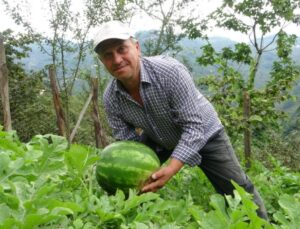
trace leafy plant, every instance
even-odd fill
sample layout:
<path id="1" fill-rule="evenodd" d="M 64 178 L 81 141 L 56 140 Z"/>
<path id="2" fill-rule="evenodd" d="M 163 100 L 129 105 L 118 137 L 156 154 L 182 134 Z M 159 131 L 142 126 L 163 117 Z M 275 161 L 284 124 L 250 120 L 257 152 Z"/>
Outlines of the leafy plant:
<path id="1" fill-rule="evenodd" d="M 107 195 L 97 184 L 94 171 L 95 163 L 98 159 L 101 150 L 83 145 L 71 145 L 69 149 L 66 138 L 50 134 L 34 136 L 28 143 L 24 143 L 19 140 L 16 132 L 6 132 L 0 131 L 0 228 L 6 229 L 15 228 L 25 229 L 38 228 L 135 228 L 173 228 L 186 228 L 190 229 L 209 228 L 296 228 L 299 220 L 299 174 L 285 169 L 274 161 L 274 170 L 268 170 L 262 166 L 253 167 L 252 177 L 263 195 L 273 224 L 264 221 L 256 215 L 257 206 L 253 202 L 252 197 L 241 188 L 235 184 L 234 196 L 223 196 L 213 193 L 212 187 L 208 186 L 208 180 L 198 168 L 191 169 L 186 167 L 179 173 L 161 190 L 157 193 L 138 194 L 136 190 L 130 190 L 128 197 L 120 190 L 114 195 Z"/>

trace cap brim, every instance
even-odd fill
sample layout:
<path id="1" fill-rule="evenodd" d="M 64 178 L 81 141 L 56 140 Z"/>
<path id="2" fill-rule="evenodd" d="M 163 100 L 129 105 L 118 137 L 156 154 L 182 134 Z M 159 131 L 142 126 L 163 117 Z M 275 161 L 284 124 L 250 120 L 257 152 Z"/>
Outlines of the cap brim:
<path id="1" fill-rule="evenodd" d="M 94 51 L 96 51 L 99 47 L 101 44 L 102 43 L 107 40 L 114 39 L 126 40 L 130 38 L 131 36 L 132 38 L 132 35 L 126 34 L 118 34 L 116 35 L 112 35 L 104 37 L 103 37 L 99 40 L 94 42 Z"/>

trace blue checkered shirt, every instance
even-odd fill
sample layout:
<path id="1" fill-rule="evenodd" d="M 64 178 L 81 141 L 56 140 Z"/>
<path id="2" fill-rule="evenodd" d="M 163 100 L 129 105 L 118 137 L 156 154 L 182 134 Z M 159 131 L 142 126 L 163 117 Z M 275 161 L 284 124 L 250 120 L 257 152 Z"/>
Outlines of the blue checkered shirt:
<path id="1" fill-rule="evenodd" d="M 154 57 L 141 57 L 141 73 L 140 92 L 143 103 L 143 107 L 138 103 L 125 91 L 120 82 L 114 79 L 110 82 L 104 93 L 104 103 L 109 123 L 112 128 L 114 137 L 120 140 L 139 140 L 140 136 L 135 131 L 136 128 L 141 128 L 144 134 L 157 144 L 167 149 L 172 151 L 171 157 L 175 158 L 191 166 L 199 165 L 201 162 L 201 156 L 198 152 L 206 143 L 210 138 L 220 131 L 223 127 L 212 105 L 199 91 L 196 87 L 191 76 L 186 67 L 173 58 L 160 56 Z"/>

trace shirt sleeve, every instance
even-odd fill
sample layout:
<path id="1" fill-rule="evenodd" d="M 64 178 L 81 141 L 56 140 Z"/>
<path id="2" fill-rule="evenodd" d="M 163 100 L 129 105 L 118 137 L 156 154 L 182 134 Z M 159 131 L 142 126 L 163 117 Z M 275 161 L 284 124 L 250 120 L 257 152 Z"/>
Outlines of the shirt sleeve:
<path id="1" fill-rule="evenodd" d="M 201 164 L 201 156 L 198 152 L 205 144 L 204 136 L 203 111 L 201 111 L 201 103 L 203 103 L 203 96 L 196 87 L 192 77 L 188 71 L 185 67 L 181 65 L 174 69 L 178 72 L 173 76 L 170 85 L 170 89 L 169 94 L 171 101 L 171 108 L 175 123 L 181 127 L 182 131 L 181 137 L 171 156 L 172 157 L 177 159 L 188 165 L 193 166 Z"/>
<path id="2" fill-rule="evenodd" d="M 120 114 L 120 109 L 118 109 L 117 104 L 113 96 L 105 94 L 104 97 L 104 104 L 105 110 L 109 124 L 112 129 L 112 133 L 115 139 L 120 140 L 133 140 L 138 141 L 140 140 L 140 136 L 136 134 L 135 127 L 131 125 L 130 125 L 123 120 L 121 112 Z"/>

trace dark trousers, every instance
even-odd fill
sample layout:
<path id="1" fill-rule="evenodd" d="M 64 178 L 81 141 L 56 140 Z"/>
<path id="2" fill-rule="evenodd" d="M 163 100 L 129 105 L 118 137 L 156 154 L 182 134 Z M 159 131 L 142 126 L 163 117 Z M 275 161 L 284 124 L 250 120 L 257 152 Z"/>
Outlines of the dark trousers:
<path id="1" fill-rule="evenodd" d="M 199 152 L 202 157 L 202 161 L 199 166 L 203 171 L 214 187 L 217 192 L 223 195 L 233 195 L 234 186 L 232 185 L 231 180 L 235 181 L 238 184 L 242 187 L 249 193 L 253 195 L 254 201 L 258 206 L 257 214 L 262 218 L 268 220 L 267 212 L 263 203 L 262 199 L 252 183 L 248 177 L 242 169 L 240 164 L 234 152 L 233 148 L 227 135 L 225 131 L 221 130 L 218 134 L 208 141 L 206 145 Z M 169 157 L 172 151 L 162 151 L 157 153 L 162 163 L 166 161 Z"/>

